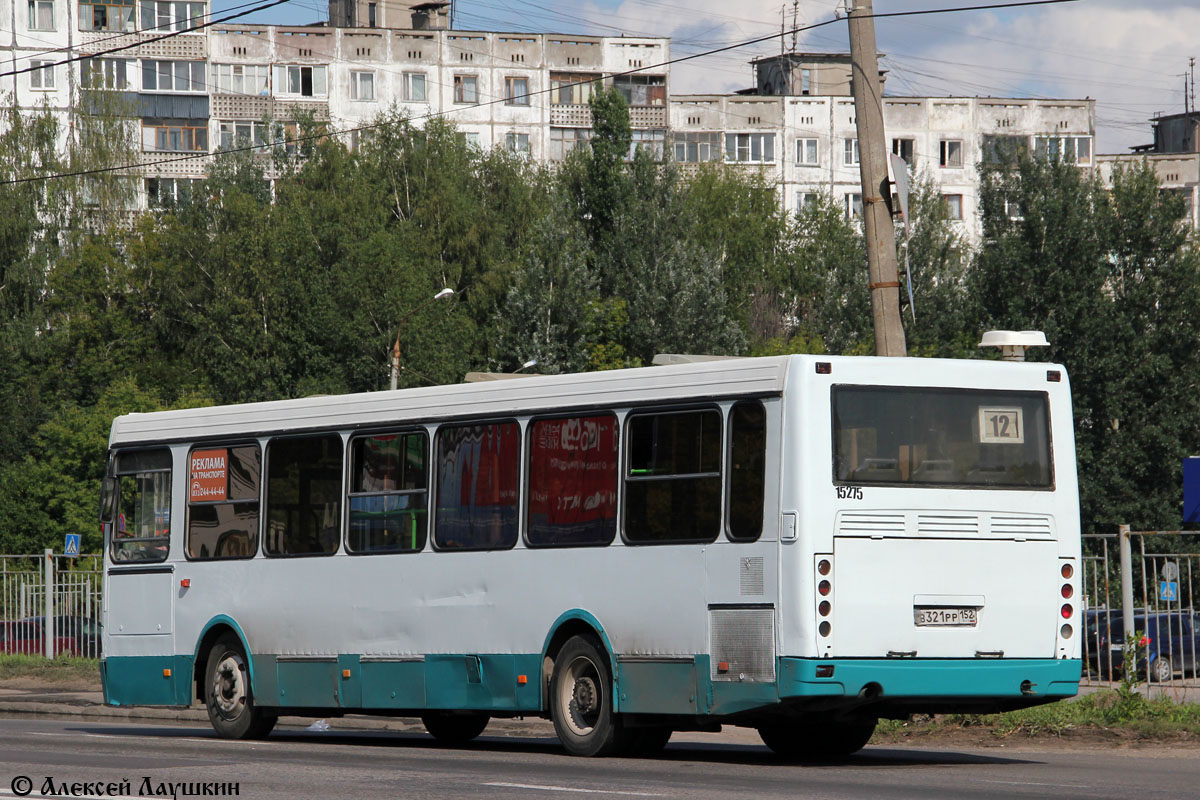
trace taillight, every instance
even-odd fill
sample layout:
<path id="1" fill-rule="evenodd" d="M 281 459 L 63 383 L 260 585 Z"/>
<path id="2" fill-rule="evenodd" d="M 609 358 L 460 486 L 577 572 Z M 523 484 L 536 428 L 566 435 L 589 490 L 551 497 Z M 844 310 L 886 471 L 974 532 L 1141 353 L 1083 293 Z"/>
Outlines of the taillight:
<path id="1" fill-rule="evenodd" d="M 1061 614 L 1062 618 L 1066 619 L 1070 619 L 1073 615 L 1073 607 L 1069 604 L 1064 604 L 1061 608 Z"/>
<path id="2" fill-rule="evenodd" d="M 818 579 L 816 589 L 820 598 L 831 598 L 832 592 L 832 583 L 830 578 L 832 571 L 832 556 L 819 556 L 815 565 Z M 831 636 L 832 625 L 828 618 L 832 612 L 832 604 L 831 599 L 820 599 L 817 605 L 817 609 L 820 620 L 817 630 L 822 638 Z"/>
<path id="3" fill-rule="evenodd" d="M 819 575 L 825 576 L 829 574 L 831 570 L 831 562 L 825 559 L 823 559 L 818 562 L 817 568 Z"/>
<path id="4" fill-rule="evenodd" d="M 1064 579 L 1069 579 L 1073 577 L 1074 569 L 1072 563 L 1064 563 L 1061 568 L 1061 574 Z"/>
<path id="5" fill-rule="evenodd" d="M 1069 584 L 1064 584 L 1061 588 L 1061 596 L 1065 599 L 1070 599 L 1073 595 L 1073 587 Z"/>
<path id="6" fill-rule="evenodd" d="M 828 616 L 831 610 L 831 605 L 829 601 L 825 600 L 820 603 L 818 607 L 819 614 L 822 616 Z"/>
<path id="7" fill-rule="evenodd" d="M 831 591 L 831 583 L 827 580 L 822 580 L 818 586 L 818 592 L 823 596 L 828 596 Z"/>

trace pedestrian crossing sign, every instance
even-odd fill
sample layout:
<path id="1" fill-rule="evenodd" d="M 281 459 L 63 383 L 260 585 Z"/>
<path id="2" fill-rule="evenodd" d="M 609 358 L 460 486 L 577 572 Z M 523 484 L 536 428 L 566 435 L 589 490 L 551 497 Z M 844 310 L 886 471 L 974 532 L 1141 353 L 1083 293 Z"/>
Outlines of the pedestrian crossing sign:
<path id="1" fill-rule="evenodd" d="M 80 534 L 66 534 L 64 552 L 65 556 L 79 556 L 80 552 Z"/>

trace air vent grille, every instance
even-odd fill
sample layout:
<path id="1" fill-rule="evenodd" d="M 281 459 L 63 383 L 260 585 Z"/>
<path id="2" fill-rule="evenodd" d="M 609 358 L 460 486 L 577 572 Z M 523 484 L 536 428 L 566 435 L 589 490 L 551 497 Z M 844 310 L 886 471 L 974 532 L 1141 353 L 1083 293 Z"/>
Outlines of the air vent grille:
<path id="1" fill-rule="evenodd" d="M 873 512 L 844 512 L 838 515 L 837 535 L 904 535 L 906 531 L 905 515 L 901 513 Z"/>
<path id="2" fill-rule="evenodd" d="M 710 649 L 711 679 L 715 681 L 736 682 L 773 682 L 775 678 L 775 648 L 774 609 L 769 607 L 710 609 Z"/>
<path id="3" fill-rule="evenodd" d="M 923 535 L 946 536 L 978 536 L 980 532 L 980 519 L 975 515 L 931 514 L 920 514 L 917 518 L 917 529 L 919 534 Z"/>

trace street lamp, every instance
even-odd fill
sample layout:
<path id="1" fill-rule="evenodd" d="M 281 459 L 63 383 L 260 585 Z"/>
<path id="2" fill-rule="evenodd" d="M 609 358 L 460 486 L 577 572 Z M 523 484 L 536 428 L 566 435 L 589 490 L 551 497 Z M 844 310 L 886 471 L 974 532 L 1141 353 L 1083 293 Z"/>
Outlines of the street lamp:
<path id="1" fill-rule="evenodd" d="M 403 325 L 409 317 L 435 301 L 449 297 L 455 294 L 454 290 L 448 287 L 442 289 L 433 296 L 411 310 L 402 317 L 397 327 L 397 332 L 392 353 L 392 361 L 390 387 L 393 390 L 397 389 L 400 366 L 400 337 Z"/>

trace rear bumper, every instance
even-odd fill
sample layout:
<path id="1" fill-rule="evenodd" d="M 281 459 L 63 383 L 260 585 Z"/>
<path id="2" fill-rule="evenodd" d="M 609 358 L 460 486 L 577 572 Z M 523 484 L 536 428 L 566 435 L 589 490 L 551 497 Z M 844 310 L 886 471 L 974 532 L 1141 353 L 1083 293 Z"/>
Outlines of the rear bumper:
<path id="1" fill-rule="evenodd" d="M 778 687 L 780 699 L 818 697 L 853 697 L 863 695 L 881 699 L 928 698 L 984 698 L 995 699 L 1018 698 L 1062 698 L 1077 695 L 1081 673 L 1081 659 L 806 659 L 781 657 Z M 817 666 L 834 668 L 830 677 L 817 677 Z"/>

